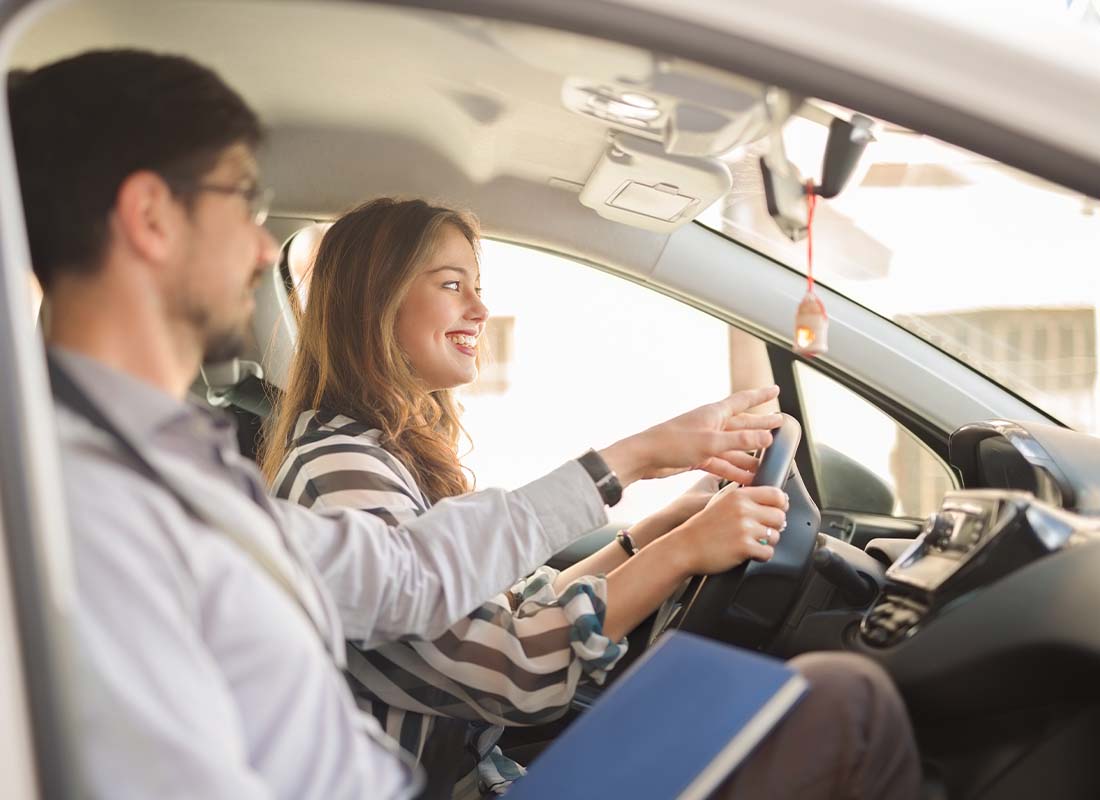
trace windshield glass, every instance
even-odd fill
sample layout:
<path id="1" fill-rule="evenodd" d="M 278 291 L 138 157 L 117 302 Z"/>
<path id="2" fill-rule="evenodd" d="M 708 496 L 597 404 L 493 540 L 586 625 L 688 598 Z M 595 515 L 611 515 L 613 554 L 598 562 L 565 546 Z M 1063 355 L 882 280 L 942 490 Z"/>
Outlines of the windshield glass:
<path id="1" fill-rule="evenodd" d="M 1100 203 L 984 158 L 901 128 L 879 123 L 858 168 L 841 195 L 817 204 L 814 222 L 814 278 L 930 341 L 1015 392 L 1060 421 L 1082 431 L 1100 433 L 1100 395 L 1097 390 L 1097 309 L 1100 287 Z M 790 243 L 767 213 L 757 159 L 765 148 L 759 146 L 733 163 L 734 190 L 700 216 L 699 221 L 804 273 L 807 243 Z M 788 156 L 804 175 L 818 175 L 827 131 L 824 124 L 797 117 L 789 120 L 783 133 Z M 832 108 L 847 119 L 851 112 Z"/>

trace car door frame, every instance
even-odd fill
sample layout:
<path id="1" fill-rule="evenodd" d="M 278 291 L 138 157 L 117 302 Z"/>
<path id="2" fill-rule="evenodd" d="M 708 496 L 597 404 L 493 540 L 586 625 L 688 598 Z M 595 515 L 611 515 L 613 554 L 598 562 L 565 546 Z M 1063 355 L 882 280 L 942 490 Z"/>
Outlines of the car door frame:
<path id="1" fill-rule="evenodd" d="M 70 638 L 76 598 L 52 401 L 46 376 L 43 344 L 31 313 L 29 271 L 30 259 L 14 156 L 7 102 L 0 109 L 0 276 L 0 373 L 10 378 L 0 382 L 0 428 L 5 446 L 0 449 L 0 525 L 5 551 L 0 568 L 0 587 L 11 600 L 18 640 L 0 642 L 6 651 L 19 658 L 7 684 L 23 689 L 10 703 L 16 714 L 0 723 L 6 748 L 2 761 L 11 765 L 15 797 L 67 798 L 80 796 L 72 692 L 79 677 Z M 38 14 L 27 0 L 11 0 L 0 7 L 0 61 L 6 65 L 18 36 Z"/>

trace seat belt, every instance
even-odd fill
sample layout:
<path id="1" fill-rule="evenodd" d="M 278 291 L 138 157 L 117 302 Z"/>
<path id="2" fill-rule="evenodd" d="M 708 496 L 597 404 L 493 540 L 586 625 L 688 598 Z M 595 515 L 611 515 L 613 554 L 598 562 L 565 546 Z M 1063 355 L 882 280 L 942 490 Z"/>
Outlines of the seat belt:
<path id="1" fill-rule="evenodd" d="M 193 502 L 184 486 L 170 480 L 147 459 L 129 436 L 110 421 L 87 395 L 72 379 L 53 355 L 47 353 L 47 364 L 54 398 L 94 426 L 110 436 L 126 455 L 133 459 L 145 475 L 171 493 L 189 515 L 224 535 L 252 559 L 299 608 L 313 626 L 327 651 L 332 652 L 335 645 L 317 623 L 289 577 L 255 541 L 205 512 L 200 503 Z M 421 764 L 427 775 L 427 781 L 420 793 L 416 795 L 417 800 L 448 800 L 468 758 L 464 743 L 468 723 L 463 720 L 441 717 L 436 719 L 422 754 Z"/>
<path id="2" fill-rule="evenodd" d="M 190 498 L 189 493 L 184 487 L 170 480 L 144 456 L 139 446 L 123 431 L 110 421 L 87 395 L 72 379 L 52 354 L 47 354 L 47 364 L 54 398 L 94 426 L 110 436 L 125 454 L 136 462 L 140 470 L 156 483 L 171 493 L 189 515 L 222 534 L 253 560 L 303 613 L 322 640 L 326 650 L 332 653 L 333 643 L 320 626 L 284 569 L 277 565 L 266 551 L 248 536 L 215 518 Z"/>
<path id="3" fill-rule="evenodd" d="M 447 800 L 452 797 L 455 785 L 465 774 L 464 769 L 476 769 L 477 761 L 466 748 L 466 738 L 469 722 L 461 719 L 448 717 L 435 717 L 419 761 L 426 774 L 428 780 L 416 800 Z"/>

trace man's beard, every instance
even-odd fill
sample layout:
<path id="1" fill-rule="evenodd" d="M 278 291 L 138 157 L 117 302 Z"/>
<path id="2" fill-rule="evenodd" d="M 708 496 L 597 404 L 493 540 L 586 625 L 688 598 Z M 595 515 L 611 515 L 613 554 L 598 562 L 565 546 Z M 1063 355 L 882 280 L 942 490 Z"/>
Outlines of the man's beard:
<path id="1" fill-rule="evenodd" d="M 249 338 L 246 331 L 247 323 L 249 319 L 235 328 L 211 333 L 207 336 L 204 346 L 203 363 L 218 363 L 230 360 L 238 357 L 244 353 Z"/>
<path id="2" fill-rule="evenodd" d="M 251 285 L 241 293 L 240 304 L 234 308 L 231 304 L 213 303 L 204 292 L 197 291 L 186 278 L 181 287 L 170 295 L 173 315 L 194 332 L 201 350 L 203 363 L 212 364 L 231 360 L 242 355 L 253 341 L 252 322 L 255 306 L 246 314 L 241 313 L 243 305 L 250 299 L 253 289 Z"/>
<path id="3" fill-rule="evenodd" d="M 252 314 L 230 322 L 213 320 L 209 310 L 196 307 L 191 307 L 187 315 L 191 324 L 200 334 L 203 364 L 213 364 L 231 360 L 242 355 L 252 340 L 251 330 Z"/>

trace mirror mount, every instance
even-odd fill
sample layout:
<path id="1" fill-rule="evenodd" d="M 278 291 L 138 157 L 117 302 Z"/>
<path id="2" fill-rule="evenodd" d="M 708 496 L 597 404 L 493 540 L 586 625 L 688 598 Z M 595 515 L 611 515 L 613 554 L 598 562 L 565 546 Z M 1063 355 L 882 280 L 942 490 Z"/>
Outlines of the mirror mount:
<path id="1" fill-rule="evenodd" d="M 780 91 L 769 95 L 768 110 L 771 124 L 769 152 L 759 159 L 768 211 L 782 232 L 793 241 L 799 241 L 807 235 L 806 182 L 787 157 L 782 141 L 782 125 L 790 113 L 779 107 L 784 101 L 789 103 L 789 97 Z M 834 116 L 829 124 L 829 132 L 824 152 L 821 184 L 813 186 L 816 196 L 828 199 L 837 196 L 850 179 L 868 143 L 874 140 L 871 118 L 854 113 L 849 121 Z"/>

